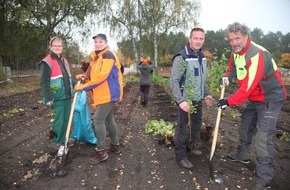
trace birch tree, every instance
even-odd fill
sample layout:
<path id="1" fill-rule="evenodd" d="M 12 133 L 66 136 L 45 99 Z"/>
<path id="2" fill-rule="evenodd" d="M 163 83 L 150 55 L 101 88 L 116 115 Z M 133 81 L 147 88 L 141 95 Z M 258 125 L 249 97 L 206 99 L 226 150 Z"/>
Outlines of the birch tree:
<path id="1" fill-rule="evenodd" d="M 139 12 L 140 8 L 140 0 L 136 1 L 137 0 L 123 0 L 116 2 L 112 0 L 109 4 L 111 6 L 107 6 L 103 16 L 104 16 L 104 22 L 107 23 L 110 28 L 111 32 L 118 36 L 120 36 L 131 41 L 134 53 L 134 57 L 136 64 L 138 61 L 138 55 L 137 42 L 140 38 L 137 37 L 140 35 L 142 29 L 141 24 L 141 16 Z"/>
<path id="2" fill-rule="evenodd" d="M 198 26 L 198 20 L 200 8 L 201 7 L 200 3 L 196 1 L 180 0 L 164 0 L 162 1 L 148 0 L 144 2 L 143 12 L 146 16 L 147 14 L 147 18 L 145 21 L 149 29 L 149 35 L 152 36 L 152 41 L 154 49 L 154 62 L 156 67 L 158 67 L 158 45 L 160 41 L 160 37 L 165 34 L 166 34 L 170 31 L 178 31 L 185 30 L 189 28 Z"/>
<path id="3" fill-rule="evenodd" d="M 176 31 L 178 32 L 198 25 L 198 19 L 201 6 L 198 1 L 182 0 L 140 0 L 136 1 L 132 0 L 122 0 L 117 3 L 111 1 L 109 10 L 105 17 L 112 27 L 112 31 L 125 38 L 127 34 L 132 42 L 136 63 L 139 59 L 138 55 L 142 54 L 142 38 L 146 36 L 153 45 L 154 53 L 154 63 L 157 68 L 158 66 L 158 46 L 161 36 L 171 31 Z M 136 45 L 139 40 L 139 50 Z"/>

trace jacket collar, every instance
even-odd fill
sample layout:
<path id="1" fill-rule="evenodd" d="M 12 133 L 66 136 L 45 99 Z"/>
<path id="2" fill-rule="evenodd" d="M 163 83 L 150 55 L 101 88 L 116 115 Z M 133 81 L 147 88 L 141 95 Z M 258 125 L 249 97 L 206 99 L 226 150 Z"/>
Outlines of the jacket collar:
<path id="1" fill-rule="evenodd" d="M 190 58 L 197 58 L 201 51 L 201 49 L 197 52 L 193 51 L 191 48 L 189 43 L 187 43 L 187 44 L 184 49 L 185 49 L 186 55 Z"/>
<path id="2" fill-rule="evenodd" d="M 92 59 L 94 60 L 99 57 L 100 57 L 107 51 L 108 51 L 109 48 L 107 46 L 106 48 L 100 51 L 94 51 L 90 54 Z"/>
<path id="3" fill-rule="evenodd" d="M 60 55 L 60 57 L 57 55 L 52 51 L 50 51 L 50 54 L 53 59 L 61 59 L 62 57 L 62 55 Z"/>
<path id="4" fill-rule="evenodd" d="M 247 40 L 246 47 L 245 45 L 244 49 L 237 53 L 237 54 L 241 55 L 245 54 L 249 47 L 251 43 L 251 39 L 250 38 Z"/>

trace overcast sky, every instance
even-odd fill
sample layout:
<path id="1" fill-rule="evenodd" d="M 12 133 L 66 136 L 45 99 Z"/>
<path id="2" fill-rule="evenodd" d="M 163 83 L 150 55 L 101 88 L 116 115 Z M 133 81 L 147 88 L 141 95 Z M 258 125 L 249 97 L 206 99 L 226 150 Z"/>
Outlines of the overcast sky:
<path id="1" fill-rule="evenodd" d="M 212 30 L 216 31 L 220 29 L 225 29 L 227 25 L 232 23 L 236 21 L 247 25 L 251 29 L 256 27 L 262 29 L 265 35 L 270 31 L 276 33 L 277 31 L 281 31 L 283 35 L 284 34 L 290 33 L 290 0 L 229 0 L 200 0 L 202 4 L 202 8 L 200 18 L 200 22 L 202 26 L 205 30 Z"/>
<path id="2" fill-rule="evenodd" d="M 200 0 L 202 4 L 202 8 L 199 21 L 202 27 L 206 30 L 212 30 L 216 31 L 220 29 L 225 29 L 227 25 L 232 23 L 236 21 L 247 25 L 251 30 L 256 27 L 259 28 L 266 34 L 270 31 L 275 33 L 280 30 L 284 35 L 290 32 L 290 0 L 223 0 Z M 87 53 L 93 50 L 93 41 L 90 37 L 81 44 L 81 49 Z M 117 48 L 117 44 L 115 39 L 107 35 L 108 39 L 109 47 L 116 51 Z M 102 33 L 109 34 L 109 29 L 96 29 L 95 27 L 91 30 L 95 31 L 95 35 L 98 33 Z M 188 32 L 185 31 L 187 36 L 189 32 Z"/>

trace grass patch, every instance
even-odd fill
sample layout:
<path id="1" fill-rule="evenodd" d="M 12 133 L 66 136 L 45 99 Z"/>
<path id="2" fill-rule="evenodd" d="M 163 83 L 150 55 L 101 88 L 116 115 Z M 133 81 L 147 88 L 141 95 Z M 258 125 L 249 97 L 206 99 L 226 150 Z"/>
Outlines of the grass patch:
<path id="1" fill-rule="evenodd" d="M 38 75 L 34 75 L 36 76 L 22 77 L 15 77 L 11 78 L 12 82 L 5 82 L 0 84 L 1 91 L 0 92 L 0 97 L 4 97 L 13 95 L 14 94 L 28 92 L 40 89 L 40 76 Z"/>

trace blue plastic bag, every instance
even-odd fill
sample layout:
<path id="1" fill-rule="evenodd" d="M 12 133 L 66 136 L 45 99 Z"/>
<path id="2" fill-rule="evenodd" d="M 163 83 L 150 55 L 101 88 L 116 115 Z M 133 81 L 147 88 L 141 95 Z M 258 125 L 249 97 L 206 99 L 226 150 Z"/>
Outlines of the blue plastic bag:
<path id="1" fill-rule="evenodd" d="M 70 139 L 74 139 L 81 142 L 93 144 L 97 144 L 97 139 L 94 132 L 92 128 L 92 122 L 90 116 L 90 112 L 86 99 L 86 92 L 84 91 L 79 91 L 77 97 L 75 106 L 74 119 L 73 117 L 74 126 L 73 131 L 70 136 Z"/>

